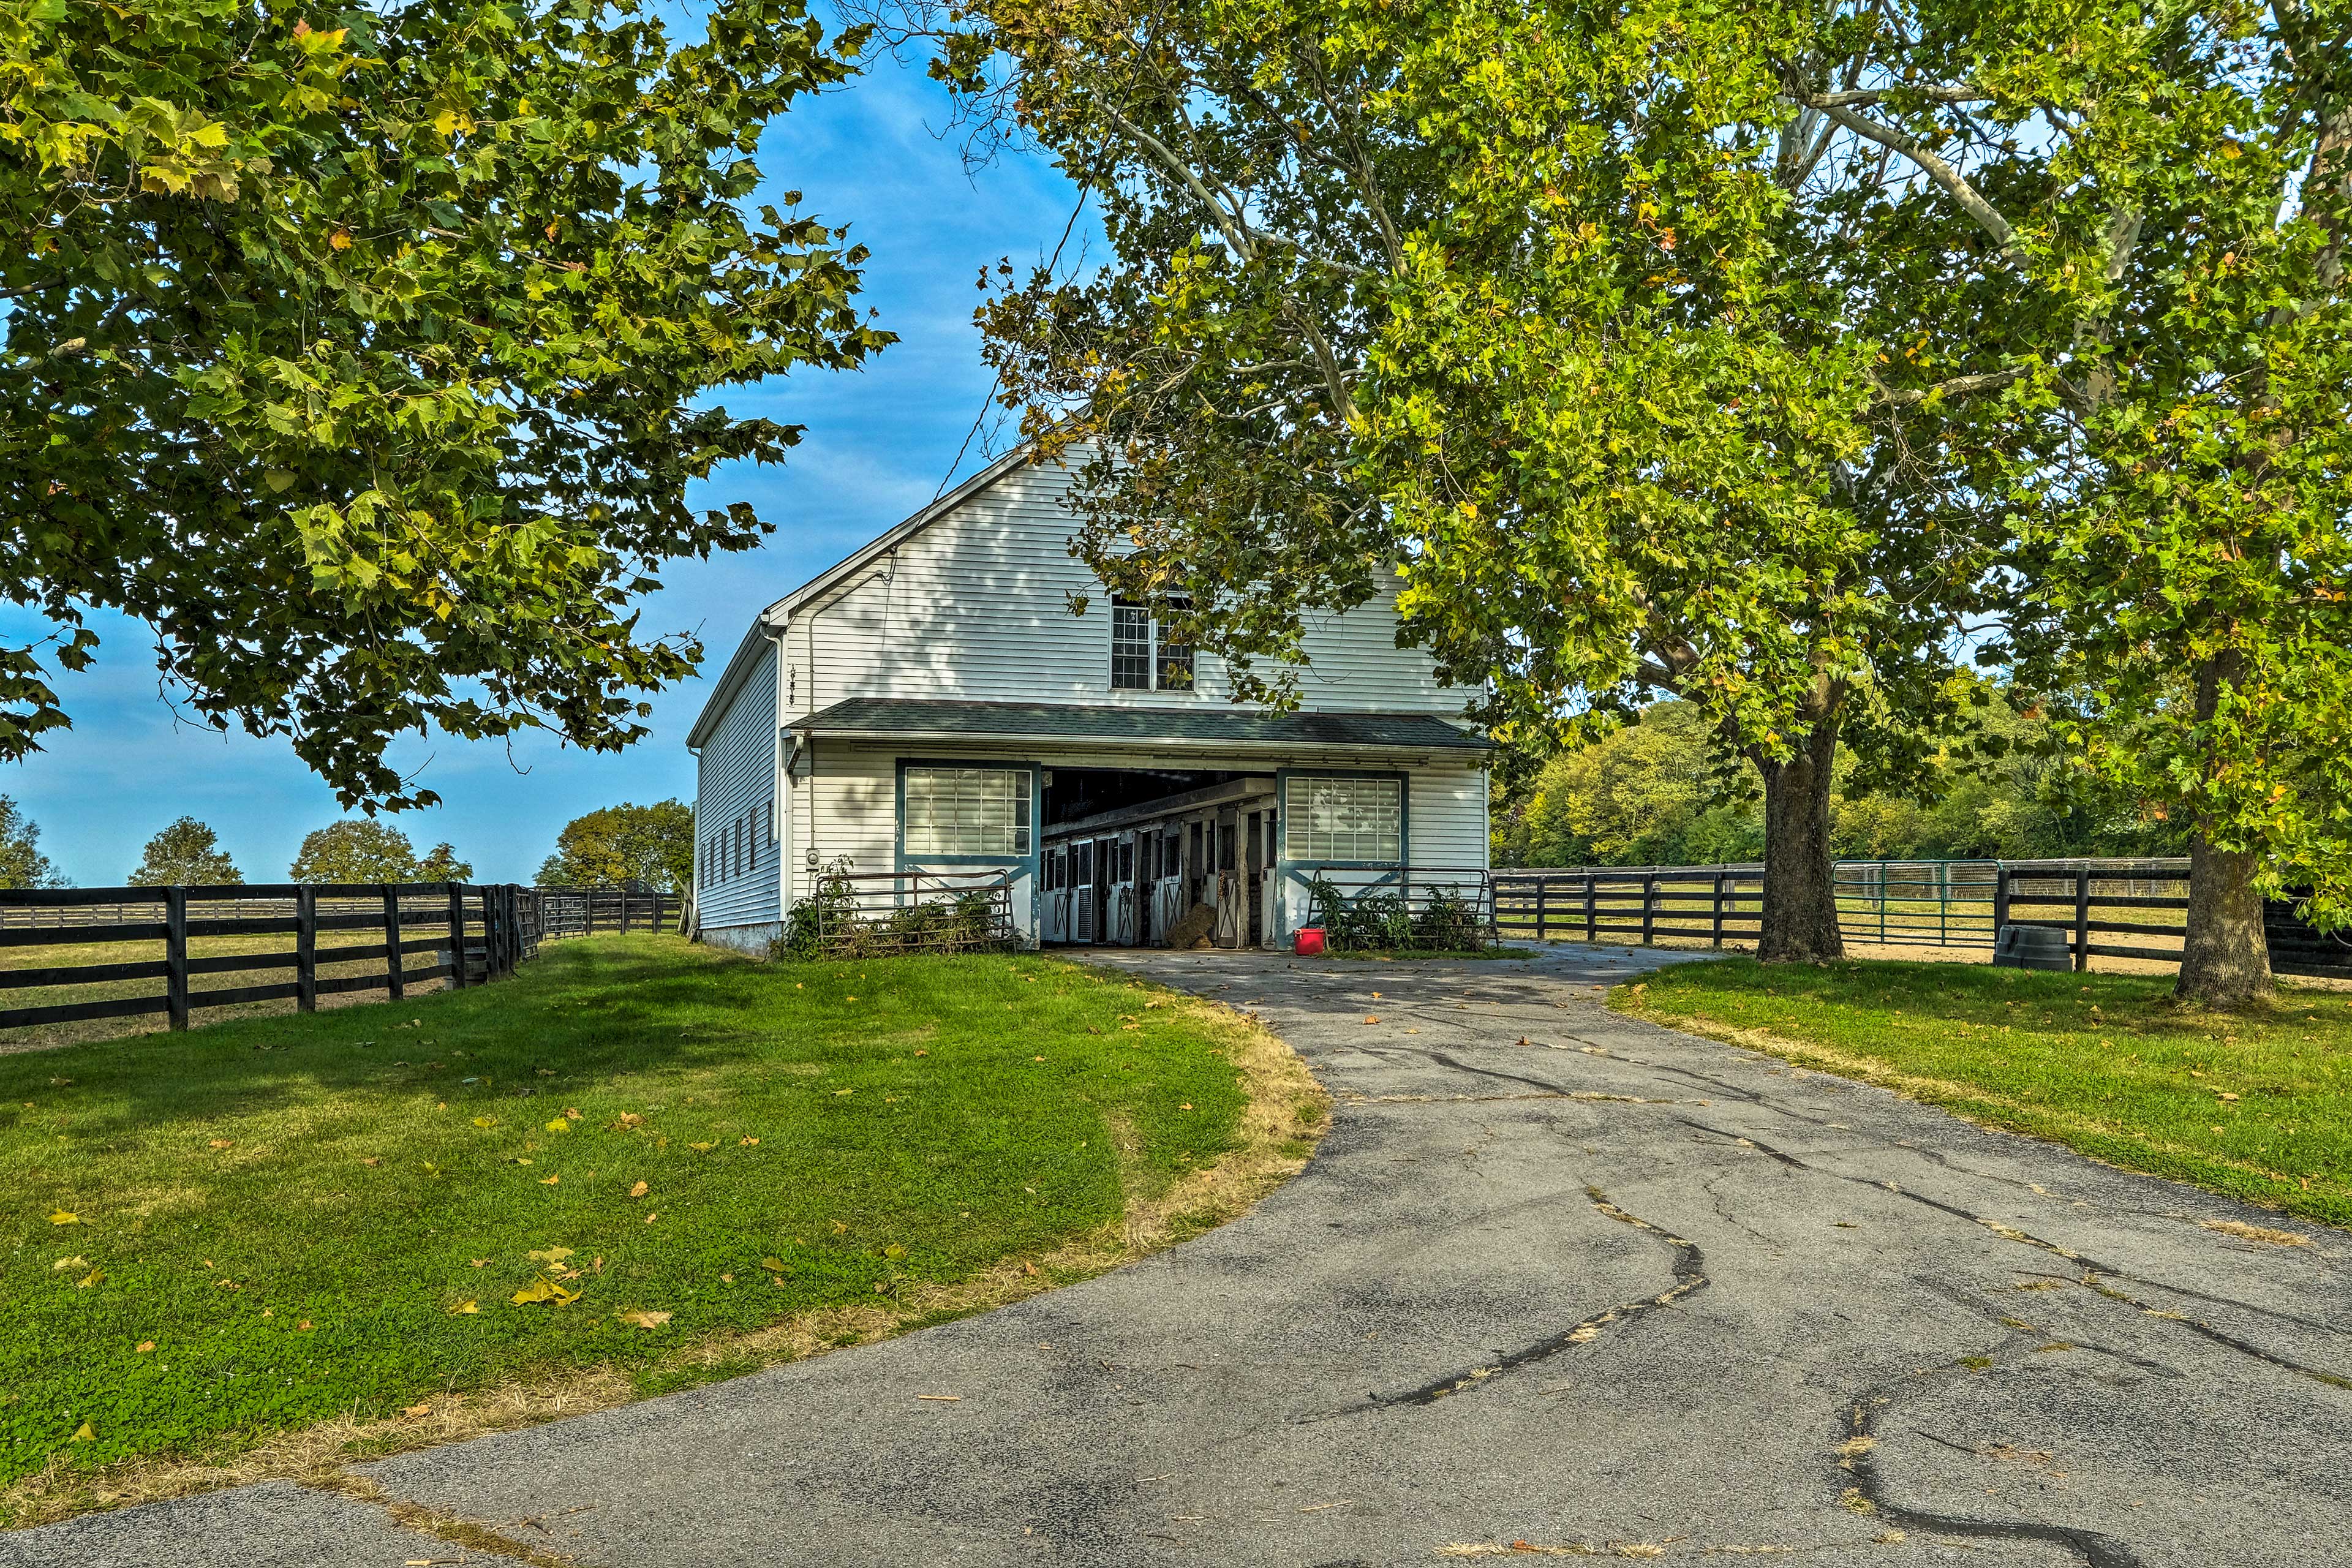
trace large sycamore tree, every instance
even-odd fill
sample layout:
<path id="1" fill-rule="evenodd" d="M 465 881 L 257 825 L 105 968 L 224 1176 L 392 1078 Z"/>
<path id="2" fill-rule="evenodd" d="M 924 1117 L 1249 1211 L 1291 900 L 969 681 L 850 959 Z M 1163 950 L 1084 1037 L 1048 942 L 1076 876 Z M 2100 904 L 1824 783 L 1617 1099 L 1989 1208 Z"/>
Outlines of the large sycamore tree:
<path id="1" fill-rule="evenodd" d="M 2261 989 L 2260 891 L 2311 880 L 2320 913 L 2346 909 L 2346 342 L 2340 303 L 2348 43 L 2341 2 L 2161 8 L 2020 0 L 1723 6 L 1681 0 L 1588 5 L 984 1 L 940 68 L 979 107 L 1042 142 L 1101 203 L 1114 260 L 1093 276 L 1008 275 L 982 317 L 1008 395 L 1048 447 L 1088 444 L 1078 550 L 1116 587 L 1161 602 L 1199 646 L 1271 666 L 1252 694 L 1285 695 L 1306 616 L 1364 600 L 1402 563 L 1407 628 L 1503 727 L 1591 728 L 1664 691 L 1697 706 L 1721 754 L 1752 761 L 1768 795 L 1766 957 L 1820 958 L 1838 952 L 1826 818 L 1836 750 L 1852 749 L 1864 787 L 1906 786 L 1968 710 L 1970 661 L 2014 670 L 2108 773 L 2192 830 L 2194 873 L 2184 995 L 2227 1004 Z"/>
<path id="2" fill-rule="evenodd" d="M 1965 649 L 1997 541 L 1966 488 L 1958 405 L 2012 384 L 1948 343 L 2000 293 L 1937 214 L 1896 207 L 1883 156 L 1789 100 L 1785 58 L 1866 48 L 1818 17 L 1739 15 L 1664 0 L 1627 9 L 1440 4 L 1065 5 L 989 0 L 983 29 L 951 41 L 943 73 L 1042 142 L 1100 200 L 1115 260 L 1094 276 L 1010 275 L 982 315 L 1007 393 L 1047 447 L 1084 447 L 1078 551 L 1117 589 L 1158 603 L 1192 641 L 1248 667 L 1247 693 L 1282 699 L 1296 682 L 1303 623 L 1402 584 L 1406 629 L 1500 729 L 1596 730 L 1664 692 L 1694 702 L 1724 755 L 1755 763 L 1768 795 L 1767 958 L 1819 960 L 1840 952 L 1827 826 L 1835 748 L 1853 744 L 1872 783 L 1908 780 L 1966 705 Z M 1955 328 L 1887 352 L 1887 340 L 1950 317 Z M 1870 253 L 1917 254 L 1891 277 Z"/>
<path id="3" fill-rule="evenodd" d="M 2352 921 L 2352 301 L 2346 289 L 2346 241 L 2352 237 L 2352 7 L 2335 0 L 2174 8 L 2095 7 L 2049 58 L 1985 65 L 1953 49 L 1949 79 L 1990 116 L 2021 124 L 2053 99 L 2078 107 L 2053 123 L 2054 156 L 2084 226 L 2103 222 L 2103 247 L 2062 277 L 2040 264 L 2053 289 L 2071 285 L 2065 343 L 2019 344 L 2045 368 L 2035 428 L 2019 446 L 2014 654 L 2100 770 L 2188 829 L 2192 882 L 2179 994 L 2222 1007 L 2260 1001 L 2271 986 L 2262 914 L 2264 896 L 2294 895 L 2325 925 Z M 2032 250 L 2042 237 L 1999 188 L 1974 190 L 1956 178 L 1941 193 L 2006 245 Z M 1948 123 L 1916 110 L 1878 128 L 1901 142 L 1949 132 Z"/>
<path id="4" fill-rule="evenodd" d="M 91 607 L 121 611 L 152 626 L 166 688 L 205 722 L 286 737 L 346 804 L 412 807 L 436 798 L 384 762 L 394 736 L 433 730 L 472 740 L 543 728 L 585 748 L 615 749 L 644 734 L 642 693 L 694 668 L 698 644 L 642 630 L 638 608 L 666 560 L 751 547 L 767 529 L 748 505 L 691 507 L 688 489 L 725 461 L 780 461 L 798 430 L 727 413 L 709 395 L 800 365 L 850 366 L 885 342 L 851 307 L 863 256 L 825 223 L 752 205 L 759 135 L 796 98 L 845 79 L 856 37 L 827 40 L 797 0 L 724 0 L 698 11 L 701 37 L 686 42 L 634 0 L 394 0 L 346 9 L 288 0 L 0 0 L 0 576 L 12 601 L 47 615 L 53 637 L 0 652 L 0 757 L 20 757 L 67 720 L 49 673 L 92 658 Z"/>

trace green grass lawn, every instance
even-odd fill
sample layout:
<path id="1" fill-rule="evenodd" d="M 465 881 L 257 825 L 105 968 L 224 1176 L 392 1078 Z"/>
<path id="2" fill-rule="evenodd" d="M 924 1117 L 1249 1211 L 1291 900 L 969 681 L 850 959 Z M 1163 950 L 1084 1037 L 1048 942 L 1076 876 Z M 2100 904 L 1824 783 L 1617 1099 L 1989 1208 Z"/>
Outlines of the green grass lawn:
<path id="1" fill-rule="evenodd" d="M 1117 1228 L 1135 1194 L 1166 1188 L 1237 1145 L 1249 1100 L 1238 1060 L 1249 1025 L 1130 981 L 1029 955 L 766 965 L 659 936 L 555 942 L 509 982 L 407 1000 L 0 1058 L 0 1482 L 154 1457 L 215 1459 L 307 1423 L 388 1417 L 422 1396 L 599 1366 L 631 1368 L 641 1393 L 701 1375 L 677 1352 L 822 1309 L 887 1303 Z M 1305 1098 L 1282 1111 L 1309 1131 L 1320 1111 Z"/>
<path id="2" fill-rule="evenodd" d="M 1672 966 L 1611 994 L 1619 1010 L 1748 1045 L 1803 1065 L 1883 1084 L 1983 1121 L 2062 1142 L 2114 1164 L 2198 1184 L 2261 1205 L 2340 1226 L 2352 1226 L 2352 994 L 2317 989 L 2281 990 L 2277 1005 L 2261 1016 L 2235 1016 L 2174 1007 L 2169 977 L 2053 973 L 1947 963 L 1863 961 L 1813 968 L 1730 959 Z"/>

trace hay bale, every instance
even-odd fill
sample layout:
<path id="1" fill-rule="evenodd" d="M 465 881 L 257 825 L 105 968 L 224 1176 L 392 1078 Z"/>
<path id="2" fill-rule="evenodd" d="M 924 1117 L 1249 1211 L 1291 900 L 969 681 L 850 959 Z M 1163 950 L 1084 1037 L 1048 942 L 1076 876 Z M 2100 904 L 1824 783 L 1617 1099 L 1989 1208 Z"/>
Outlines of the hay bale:
<path id="1" fill-rule="evenodd" d="M 1179 950 L 1210 947 L 1209 934 L 1214 928 L 1216 914 L 1214 907 L 1204 902 L 1195 902 L 1185 914 L 1169 929 L 1168 941 L 1170 946 Z"/>

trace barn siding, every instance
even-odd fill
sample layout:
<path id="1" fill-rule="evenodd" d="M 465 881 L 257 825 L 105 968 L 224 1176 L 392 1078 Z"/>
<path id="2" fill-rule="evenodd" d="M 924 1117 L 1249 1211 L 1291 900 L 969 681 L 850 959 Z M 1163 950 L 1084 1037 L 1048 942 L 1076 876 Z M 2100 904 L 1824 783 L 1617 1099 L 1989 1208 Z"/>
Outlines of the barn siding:
<path id="1" fill-rule="evenodd" d="M 781 647 L 762 647 L 702 746 L 698 801 L 698 846 L 730 830 L 736 818 L 774 802 L 773 830 L 757 832 L 755 867 L 702 885 L 701 923 L 715 939 L 758 947 L 778 930 L 784 905 L 813 889 L 812 868 L 845 858 L 860 873 L 898 869 L 898 766 L 901 755 L 992 757 L 1005 748 L 865 745 L 817 739 L 777 798 L 776 727 L 853 696 L 1170 707 L 1229 703 L 1230 685 L 1220 661 L 1202 654 L 1192 690 L 1114 691 L 1109 686 L 1109 596 L 1067 549 L 1075 521 L 1063 504 L 1068 476 L 1062 469 L 1016 468 L 826 592 L 792 605 Z M 1395 605 L 1390 598 L 1309 624 L 1299 689 L 1307 710 L 1461 713 L 1465 693 L 1439 686 L 1425 653 L 1397 647 Z M 1477 868 L 1486 863 L 1486 771 L 1451 760 L 1414 767 L 1377 753 L 1289 760 L 1289 766 L 1406 772 L 1408 775 L 1409 859 L 1415 868 Z M 1055 766 L 1218 768 L 1272 774 L 1286 764 L 1280 757 L 1183 745 L 1097 749 L 1082 742 L 1059 753 L 1003 759 Z M 1025 925 L 1034 920 L 1034 887 L 1025 876 L 1015 907 Z"/>
<path id="2" fill-rule="evenodd" d="M 1221 660 L 1200 654 L 1191 690 L 1114 690 L 1108 685 L 1111 604 L 1100 583 L 1067 550 L 1075 521 L 1063 504 L 1067 475 L 1056 468 L 1016 469 L 860 572 L 827 601 L 796 607 L 788 637 L 786 713 L 802 716 L 853 696 L 1005 701 L 1058 701 L 1162 707 L 1227 703 L 1231 687 Z M 1392 599 L 1310 624 L 1304 641 L 1310 661 L 1300 679 L 1306 709 L 1460 713 L 1466 694 L 1439 686 L 1424 652 L 1395 647 L 1397 618 Z M 1076 598 L 1087 600 L 1084 615 L 1069 613 Z"/>
<path id="3" fill-rule="evenodd" d="M 771 647 L 736 691 L 699 757 L 696 821 L 698 920 L 707 931 L 771 925 L 780 920 L 778 824 L 774 820 L 777 658 Z M 745 847 L 740 864 L 732 856 L 739 821 Z M 723 870 L 714 864 L 713 856 L 726 857 Z"/>

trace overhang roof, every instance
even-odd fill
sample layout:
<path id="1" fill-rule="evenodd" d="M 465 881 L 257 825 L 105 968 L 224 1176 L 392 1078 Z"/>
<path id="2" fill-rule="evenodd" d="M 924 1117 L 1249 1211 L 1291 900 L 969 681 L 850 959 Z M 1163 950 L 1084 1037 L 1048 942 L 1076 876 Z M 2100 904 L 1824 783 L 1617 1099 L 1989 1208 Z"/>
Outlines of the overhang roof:
<path id="1" fill-rule="evenodd" d="M 1169 743 L 1265 750 L 1318 749 L 1483 752 L 1496 749 L 1494 743 L 1433 714 L 1349 711 L 1267 712 L 1227 707 L 1168 708 L 1121 705 L 945 701 L 855 697 L 791 722 L 788 728 L 806 735 L 902 741 L 1009 741 L 1144 745 Z"/>

